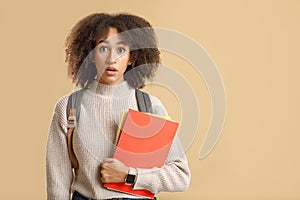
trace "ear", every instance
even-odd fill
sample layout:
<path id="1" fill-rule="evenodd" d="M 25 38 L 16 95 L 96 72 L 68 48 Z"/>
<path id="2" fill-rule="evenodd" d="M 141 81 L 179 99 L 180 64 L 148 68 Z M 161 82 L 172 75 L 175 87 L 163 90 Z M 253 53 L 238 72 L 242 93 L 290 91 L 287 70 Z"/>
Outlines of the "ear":
<path id="1" fill-rule="evenodd" d="M 129 62 L 128 60 L 128 65 L 132 65 L 131 66 L 135 65 L 135 63 L 136 59 L 130 57 Z"/>
<path id="2" fill-rule="evenodd" d="M 132 65 L 132 60 L 133 59 L 129 58 L 127 65 Z"/>

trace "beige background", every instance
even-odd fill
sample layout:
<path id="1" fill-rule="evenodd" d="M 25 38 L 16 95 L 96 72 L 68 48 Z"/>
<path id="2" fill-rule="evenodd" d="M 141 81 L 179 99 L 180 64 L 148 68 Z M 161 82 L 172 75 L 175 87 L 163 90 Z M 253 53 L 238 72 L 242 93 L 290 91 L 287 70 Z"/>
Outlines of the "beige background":
<path id="1" fill-rule="evenodd" d="M 216 147 L 206 159 L 198 160 L 198 153 L 209 123 L 211 109 L 210 98 L 202 78 L 193 71 L 189 65 L 174 55 L 163 53 L 163 63 L 170 65 L 186 76 L 194 87 L 203 92 L 198 94 L 201 111 L 200 125 L 196 138 L 187 153 L 192 173 L 192 178 L 189 190 L 183 193 L 160 193 L 160 199 L 184 199 L 227 200 L 254 199 L 258 200 L 273 199 L 300 199 L 300 129 L 298 124 L 300 109 L 300 73 L 299 49 L 300 43 L 300 1 L 295 0 L 283 1 L 272 0 L 224 1 L 140 1 L 136 0 L 52 1 L 27 0 L 23 1 L 1 1 L 0 5 L 1 83 L 1 93 L 0 188 L 1 199 L 46 199 L 45 160 L 45 152 L 48 128 L 54 105 L 59 97 L 72 91 L 72 85 L 66 75 L 66 66 L 64 62 L 64 41 L 69 30 L 79 19 L 93 12 L 108 12 L 127 11 L 145 17 L 155 26 L 174 29 L 191 37 L 204 47 L 218 67 L 223 79 L 227 96 L 227 115 L 222 135 Z M 172 105 L 164 97 L 171 94 L 160 94 L 161 88 L 153 86 L 148 89 L 161 98 L 175 118 L 179 116 L 177 104 Z"/>

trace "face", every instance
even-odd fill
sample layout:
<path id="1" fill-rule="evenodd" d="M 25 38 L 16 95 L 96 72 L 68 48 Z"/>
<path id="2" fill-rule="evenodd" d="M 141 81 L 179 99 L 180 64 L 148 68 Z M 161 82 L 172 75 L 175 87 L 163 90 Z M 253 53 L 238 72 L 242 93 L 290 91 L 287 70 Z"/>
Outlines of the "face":
<path id="1" fill-rule="evenodd" d="M 123 75 L 126 70 L 128 64 L 130 64 L 129 60 L 130 56 L 130 49 L 128 44 L 118 36 L 118 32 L 116 28 L 110 28 L 108 34 L 105 38 L 100 38 L 97 45 L 95 49 L 95 62 L 97 70 L 97 80 L 101 83 L 109 85 L 114 85 L 120 83 L 124 80 Z"/>

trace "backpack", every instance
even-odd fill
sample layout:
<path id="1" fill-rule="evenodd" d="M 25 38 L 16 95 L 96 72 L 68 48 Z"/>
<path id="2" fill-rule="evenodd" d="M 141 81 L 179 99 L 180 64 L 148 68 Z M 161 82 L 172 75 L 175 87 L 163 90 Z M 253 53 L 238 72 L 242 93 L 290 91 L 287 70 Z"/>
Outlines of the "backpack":
<path id="1" fill-rule="evenodd" d="M 75 92 L 74 92 L 69 96 L 67 105 L 66 114 L 68 123 L 67 130 L 67 141 L 68 151 L 71 162 L 72 168 L 77 169 L 79 168 L 78 160 L 77 159 L 73 149 L 73 145 L 72 140 L 74 131 L 76 127 L 80 117 L 80 112 L 81 102 L 85 89 L 82 89 Z M 138 89 L 135 89 L 135 94 L 139 111 L 144 112 L 153 113 L 152 106 L 150 99 L 149 94 L 146 93 Z"/>

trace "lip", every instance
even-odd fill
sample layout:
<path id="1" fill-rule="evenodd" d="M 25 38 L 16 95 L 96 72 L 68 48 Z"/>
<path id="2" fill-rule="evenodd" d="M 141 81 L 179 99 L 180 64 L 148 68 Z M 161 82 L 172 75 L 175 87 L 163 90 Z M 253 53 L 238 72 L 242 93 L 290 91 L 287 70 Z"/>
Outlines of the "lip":
<path id="1" fill-rule="evenodd" d="M 118 71 L 115 67 L 111 66 L 108 66 L 106 69 L 106 71 Z"/>
<path id="2" fill-rule="evenodd" d="M 111 66 L 107 67 L 105 71 L 106 75 L 111 76 L 112 76 L 116 75 L 118 71 L 115 67 Z"/>

